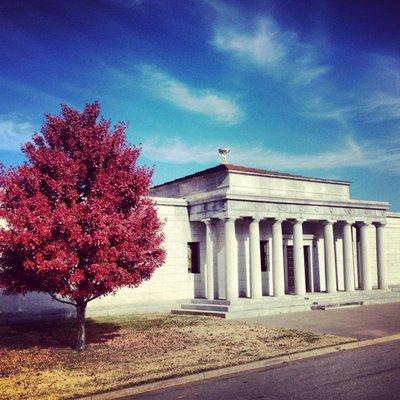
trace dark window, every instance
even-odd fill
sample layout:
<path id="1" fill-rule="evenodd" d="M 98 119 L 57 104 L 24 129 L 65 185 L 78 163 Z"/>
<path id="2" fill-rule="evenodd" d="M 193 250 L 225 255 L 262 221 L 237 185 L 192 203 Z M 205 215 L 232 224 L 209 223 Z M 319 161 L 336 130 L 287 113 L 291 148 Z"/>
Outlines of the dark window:
<path id="1" fill-rule="evenodd" d="M 264 272 L 269 270 L 269 250 L 268 241 L 260 241 L 260 245 L 261 265 L 261 271 L 263 271 Z"/>
<path id="2" fill-rule="evenodd" d="M 199 250 L 199 242 L 188 242 L 188 272 L 197 274 L 200 273 L 200 269 Z"/>

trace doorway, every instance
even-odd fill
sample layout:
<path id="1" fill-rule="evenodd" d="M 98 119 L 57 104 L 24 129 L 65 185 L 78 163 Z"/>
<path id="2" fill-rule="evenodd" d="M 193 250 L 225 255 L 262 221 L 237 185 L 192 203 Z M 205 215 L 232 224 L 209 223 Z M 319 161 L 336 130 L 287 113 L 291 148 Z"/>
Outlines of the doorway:
<path id="1" fill-rule="evenodd" d="M 294 273 L 293 245 L 286 245 L 286 255 L 287 277 L 287 284 L 285 292 L 287 294 L 295 294 Z M 309 254 L 310 250 L 310 246 L 306 245 L 308 246 L 303 246 L 303 252 L 305 272 L 305 276 L 306 292 L 311 292 L 311 282 L 310 259 Z"/>

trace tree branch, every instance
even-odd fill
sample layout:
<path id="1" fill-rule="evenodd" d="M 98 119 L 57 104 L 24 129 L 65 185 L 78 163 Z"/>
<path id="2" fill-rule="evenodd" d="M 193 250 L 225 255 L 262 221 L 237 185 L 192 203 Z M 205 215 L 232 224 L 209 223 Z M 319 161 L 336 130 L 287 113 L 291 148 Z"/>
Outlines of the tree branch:
<path id="1" fill-rule="evenodd" d="M 104 295 L 106 293 L 103 293 L 99 294 L 89 298 L 90 299 L 85 300 L 88 302 L 93 300 L 99 297 Z"/>
<path id="2" fill-rule="evenodd" d="M 55 300 L 62 303 L 70 305 L 76 306 L 76 304 L 65 300 L 62 300 L 58 298 L 54 295 L 49 292 L 45 292 L 48 294 Z"/>
<path id="3" fill-rule="evenodd" d="M 70 284 L 66 278 L 62 278 L 62 280 L 67 286 L 70 291 L 71 291 L 73 290 Z"/>

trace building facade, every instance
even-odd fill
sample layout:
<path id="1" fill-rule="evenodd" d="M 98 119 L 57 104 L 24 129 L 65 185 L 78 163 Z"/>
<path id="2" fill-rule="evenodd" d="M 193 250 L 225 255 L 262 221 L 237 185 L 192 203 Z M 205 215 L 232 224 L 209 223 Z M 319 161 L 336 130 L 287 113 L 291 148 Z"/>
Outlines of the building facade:
<path id="1" fill-rule="evenodd" d="M 168 311 L 182 301 L 193 298 L 226 299 L 232 302 L 241 298 L 257 300 L 267 297 L 301 296 L 317 292 L 325 293 L 384 290 L 394 285 L 400 285 L 400 213 L 391 213 L 387 202 L 356 200 L 350 198 L 350 182 L 338 180 L 312 178 L 221 163 L 217 166 L 152 188 L 150 193 L 156 204 L 159 216 L 164 221 L 165 245 L 167 256 L 165 264 L 157 270 L 151 280 L 134 289 L 122 289 L 115 295 L 93 301 L 89 306 L 89 314 L 126 313 L 140 311 Z M 60 312 L 61 305 L 50 301 L 45 295 L 30 294 L 26 296 L 1 297 L 0 313 L 4 315 Z"/>

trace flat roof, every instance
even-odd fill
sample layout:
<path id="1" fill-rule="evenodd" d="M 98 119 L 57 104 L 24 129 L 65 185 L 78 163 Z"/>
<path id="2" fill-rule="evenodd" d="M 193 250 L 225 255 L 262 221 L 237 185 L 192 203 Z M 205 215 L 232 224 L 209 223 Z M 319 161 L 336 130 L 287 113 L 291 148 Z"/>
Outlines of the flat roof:
<path id="1" fill-rule="evenodd" d="M 337 184 L 341 184 L 350 185 L 351 181 L 319 178 L 309 177 L 282 172 L 247 167 L 231 164 L 219 164 L 219 165 L 173 180 L 165 182 L 161 184 L 153 186 L 153 188 L 156 188 L 173 183 L 175 183 L 189 179 L 197 177 L 205 176 L 216 172 L 220 172 L 224 171 L 229 172 L 250 174 L 264 176 L 298 180 L 303 180 L 320 182 Z"/>

